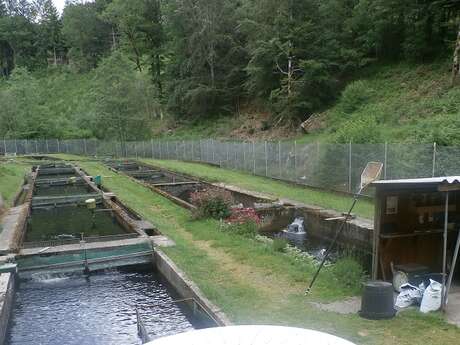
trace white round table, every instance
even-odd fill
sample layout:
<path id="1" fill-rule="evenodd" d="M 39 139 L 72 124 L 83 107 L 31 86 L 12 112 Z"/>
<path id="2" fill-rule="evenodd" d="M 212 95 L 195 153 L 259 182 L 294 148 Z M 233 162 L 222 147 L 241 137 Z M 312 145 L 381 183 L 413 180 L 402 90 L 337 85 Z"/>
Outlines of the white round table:
<path id="1" fill-rule="evenodd" d="M 249 325 L 245 326 L 234 326 L 210 328 L 199 330 L 195 330 L 171 336 L 162 337 L 148 343 L 148 345 L 354 345 L 353 343 L 328 334 L 312 330 L 288 327 L 276 326 L 256 326 Z"/>

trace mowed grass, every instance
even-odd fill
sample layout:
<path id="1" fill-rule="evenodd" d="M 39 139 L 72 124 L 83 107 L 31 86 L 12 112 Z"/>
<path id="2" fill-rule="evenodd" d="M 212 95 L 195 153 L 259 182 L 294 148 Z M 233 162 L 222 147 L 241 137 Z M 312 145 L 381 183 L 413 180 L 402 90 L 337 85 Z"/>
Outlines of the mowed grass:
<path id="1" fill-rule="evenodd" d="M 4 199 L 8 207 L 12 206 L 13 200 L 21 185 L 24 180 L 25 173 L 30 169 L 30 165 L 23 163 L 19 161 L 5 161 L 0 163 L 0 193 Z"/>
<path id="2" fill-rule="evenodd" d="M 319 206 L 325 208 L 344 212 L 348 210 L 352 201 L 351 196 L 299 186 L 263 177 L 256 176 L 242 172 L 224 169 L 204 164 L 186 162 L 171 160 L 163 160 L 143 159 L 144 162 L 160 167 L 195 176 L 199 178 L 213 182 L 222 182 L 240 187 L 246 189 L 272 195 L 278 198 L 283 198 L 290 199 L 307 204 Z M 374 211 L 374 206 L 372 202 L 366 199 L 361 199 L 358 203 L 353 212 L 362 217 L 372 219 Z"/>
<path id="3" fill-rule="evenodd" d="M 347 288 L 346 276 L 338 280 L 332 269 L 324 270 L 311 296 L 305 297 L 303 292 L 312 274 L 314 267 L 307 263 L 300 263 L 262 243 L 220 231 L 218 222 L 209 220 L 194 221 L 189 212 L 124 176 L 112 172 L 100 163 L 84 161 L 79 164 L 90 174 L 105 176 L 103 184 L 119 196 L 121 200 L 141 214 L 176 242 L 176 246 L 163 249 L 195 282 L 210 299 L 220 307 L 236 323 L 274 324 L 295 326 L 321 330 L 346 338 L 358 344 L 400 344 L 404 345 L 423 344 L 457 344 L 460 333 L 459 329 L 446 323 L 440 314 L 423 315 L 415 311 L 402 313 L 392 320 L 378 321 L 363 320 L 356 315 L 343 315 L 319 310 L 309 302 L 316 301 L 326 301 L 338 299 L 355 294 L 355 290 Z"/>
<path id="4" fill-rule="evenodd" d="M 352 197 L 340 194 L 287 183 L 238 171 L 230 170 L 204 164 L 171 160 L 139 159 L 143 162 L 174 171 L 191 175 L 210 182 L 221 182 L 233 185 L 248 190 L 259 192 L 279 198 L 289 199 L 308 204 L 344 212 L 348 210 L 352 201 Z M 374 209 L 374 205 L 372 201 L 363 198 L 359 200 L 353 212 L 358 215 L 365 218 L 373 219 Z M 68 160 L 87 160 L 91 158 L 65 154 L 55 154 L 50 156 L 61 159 Z"/>

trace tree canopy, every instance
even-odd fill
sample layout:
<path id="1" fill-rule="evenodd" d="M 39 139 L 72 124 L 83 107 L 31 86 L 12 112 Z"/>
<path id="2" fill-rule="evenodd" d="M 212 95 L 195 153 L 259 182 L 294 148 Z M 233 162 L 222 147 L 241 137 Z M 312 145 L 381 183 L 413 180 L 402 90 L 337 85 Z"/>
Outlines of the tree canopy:
<path id="1" fill-rule="evenodd" d="M 37 74 L 59 67 L 66 73 L 88 73 L 95 78 L 90 90 L 84 90 L 100 100 L 93 109 L 91 124 L 104 119 L 125 117 L 124 124 L 144 130 L 149 127 L 145 119 L 168 112 L 179 118 L 192 119 L 237 112 L 243 105 L 257 103 L 274 115 L 274 120 L 299 121 L 322 109 L 335 100 L 345 84 L 364 66 L 391 61 L 426 61 L 452 55 L 459 27 L 460 2 L 456 0 L 424 0 L 414 1 L 392 0 L 155 0 L 123 0 L 67 1 L 64 11 L 59 15 L 51 0 L 0 0 L 0 74 L 6 80 L 0 84 L 0 98 L 5 105 L 0 135 L 32 136 L 50 134 L 40 129 L 27 131 L 14 124 L 20 118 L 42 110 L 29 108 L 17 109 L 21 99 L 14 105 L 11 99 L 24 85 L 24 78 L 37 78 Z M 132 105 L 140 85 L 147 90 L 142 96 L 148 95 L 149 99 Z M 44 102 L 34 98 L 35 91 L 23 93 L 25 103 Z M 77 133 L 101 137 L 96 125 Z M 82 116 L 81 107 L 74 106 L 75 117 Z M 129 137 L 129 133 L 116 133 L 123 138 Z"/>

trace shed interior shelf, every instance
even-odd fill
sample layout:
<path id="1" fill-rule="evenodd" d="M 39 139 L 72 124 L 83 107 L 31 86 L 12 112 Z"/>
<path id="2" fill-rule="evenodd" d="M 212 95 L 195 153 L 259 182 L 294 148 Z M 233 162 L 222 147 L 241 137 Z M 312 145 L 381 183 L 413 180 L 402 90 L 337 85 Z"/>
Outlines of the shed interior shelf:
<path id="1" fill-rule="evenodd" d="M 415 237 L 427 235 L 437 234 L 441 234 L 445 231 L 442 229 L 432 229 L 434 230 L 429 230 L 417 231 L 410 233 L 404 233 L 380 234 L 380 238 L 385 239 L 400 238 Z M 457 229 L 453 229 L 452 228 L 448 229 L 449 233 L 450 231 L 459 230 Z"/>

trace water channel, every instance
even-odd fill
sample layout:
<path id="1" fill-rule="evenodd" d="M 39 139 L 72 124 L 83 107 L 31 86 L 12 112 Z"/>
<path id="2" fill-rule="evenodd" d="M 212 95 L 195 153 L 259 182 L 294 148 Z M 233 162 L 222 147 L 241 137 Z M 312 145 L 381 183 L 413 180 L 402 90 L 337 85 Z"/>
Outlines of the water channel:
<path id="1" fill-rule="evenodd" d="M 20 281 L 15 298 L 15 305 L 10 323 L 6 345 L 30 344 L 39 345 L 110 345 L 114 344 L 133 345 L 142 344 L 137 332 L 136 307 L 151 338 L 174 334 L 197 328 L 210 326 L 210 322 L 200 314 L 191 315 L 191 311 L 175 301 L 177 297 L 172 289 L 155 273 L 149 270 L 136 268 L 136 270 L 131 269 L 102 271 L 87 277 L 82 274 L 51 275 L 41 273 Z"/>

